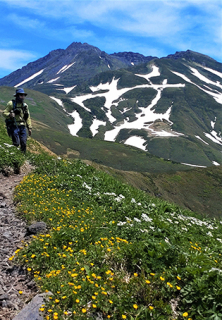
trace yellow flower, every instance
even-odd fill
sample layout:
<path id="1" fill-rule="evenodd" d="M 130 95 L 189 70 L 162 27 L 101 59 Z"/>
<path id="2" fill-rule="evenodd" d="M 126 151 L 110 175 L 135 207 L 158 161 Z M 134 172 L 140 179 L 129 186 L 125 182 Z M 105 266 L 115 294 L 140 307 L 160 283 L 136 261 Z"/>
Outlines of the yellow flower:
<path id="1" fill-rule="evenodd" d="M 137 277 L 139 275 L 136 273 L 134 273 L 134 276 Z"/>
<path id="2" fill-rule="evenodd" d="M 167 282 L 167 284 L 171 289 L 173 286 L 171 283 Z"/>
<path id="3" fill-rule="evenodd" d="M 150 273 L 150 275 L 155 276 L 155 273 Z"/>
<path id="4" fill-rule="evenodd" d="M 152 310 L 155 308 L 153 306 L 149 306 L 149 309 Z"/>
<path id="5" fill-rule="evenodd" d="M 183 312 L 183 317 L 187 317 L 188 315 L 188 313 L 186 311 L 184 314 Z"/>
<path id="6" fill-rule="evenodd" d="M 134 304 L 133 307 L 134 309 L 138 309 L 138 308 L 137 304 Z"/>
<path id="7" fill-rule="evenodd" d="M 177 290 L 181 290 L 182 289 L 178 286 L 176 286 Z"/>
<path id="8" fill-rule="evenodd" d="M 178 275 L 177 278 L 178 280 L 182 280 L 181 279 Z"/>
<path id="9" fill-rule="evenodd" d="M 22 294 L 23 292 L 24 291 L 19 291 L 19 294 Z"/>
<path id="10" fill-rule="evenodd" d="M 92 304 L 92 307 L 95 308 L 97 307 L 96 304 Z"/>
<path id="11" fill-rule="evenodd" d="M 40 310 L 38 311 L 42 311 L 46 310 L 42 307 L 38 309 Z"/>
<path id="12" fill-rule="evenodd" d="M 111 300 L 108 301 L 110 302 L 108 303 L 113 304 L 113 301 Z"/>
<path id="13" fill-rule="evenodd" d="M 79 303 L 81 301 L 78 299 L 76 299 L 76 303 Z"/>
<path id="14" fill-rule="evenodd" d="M 148 280 L 144 281 L 148 284 L 152 283 Z"/>
<path id="15" fill-rule="evenodd" d="M 126 316 L 124 315 L 122 315 L 122 319 L 126 319 Z"/>
<path id="16" fill-rule="evenodd" d="M 82 310 L 82 313 L 86 313 L 87 311 L 84 307 Z"/>
<path id="17" fill-rule="evenodd" d="M 161 276 L 160 279 L 160 280 L 164 281 L 166 279 Z"/>

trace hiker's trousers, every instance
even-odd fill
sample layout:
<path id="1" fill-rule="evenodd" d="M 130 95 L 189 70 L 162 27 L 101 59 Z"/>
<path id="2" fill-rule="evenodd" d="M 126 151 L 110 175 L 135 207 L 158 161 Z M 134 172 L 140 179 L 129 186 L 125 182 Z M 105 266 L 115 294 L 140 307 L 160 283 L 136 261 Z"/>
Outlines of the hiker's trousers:
<path id="1" fill-rule="evenodd" d="M 18 126 L 13 126 L 10 128 L 11 130 L 10 134 L 11 132 L 12 141 L 14 146 L 19 147 L 20 144 L 21 151 L 25 153 L 26 152 L 26 148 L 27 136 L 26 127 L 24 125 L 20 125 Z"/>

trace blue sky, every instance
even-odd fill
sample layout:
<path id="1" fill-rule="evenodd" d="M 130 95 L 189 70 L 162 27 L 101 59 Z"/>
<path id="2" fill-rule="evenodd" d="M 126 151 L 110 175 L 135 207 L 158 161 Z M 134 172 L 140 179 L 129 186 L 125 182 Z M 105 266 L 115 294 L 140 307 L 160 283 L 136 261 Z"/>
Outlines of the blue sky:
<path id="1" fill-rule="evenodd" d="M 65 49 L 73 42 L 85 42 L 109 53 L 128 51 L 138 52 L 146 56 L 153 56 L 162 57 L 180 51 L 191 50 L 208 55 L 218 61 L 222 63 L 222 0 L 110 0 L 0 0 L 0 10 L 1 14 L 0 25 L 1 34 L 0 39 L 0 78 L 5 76 L 27 64 L 46 55 L 51 51 L 57 49 Z"/>

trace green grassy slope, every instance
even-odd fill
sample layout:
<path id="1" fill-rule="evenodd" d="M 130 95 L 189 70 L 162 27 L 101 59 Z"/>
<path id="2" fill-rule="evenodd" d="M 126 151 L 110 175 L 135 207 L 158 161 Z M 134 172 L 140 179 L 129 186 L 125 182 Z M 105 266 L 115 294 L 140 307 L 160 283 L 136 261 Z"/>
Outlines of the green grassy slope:
<path id="1" fill-rule="evenodd" d="M 60 132 L 69 133 L 67 125 L 73 123 L 73 121 L 71 117 L 67 115 L 57 103 L 46 95 L 42 93 L 33 90 L 25 89 L 28 94 L 25 101 L 29 106 L 30 111 L 33 122 L 34 131 L 38 131 L 43 127 L 53 128 Z M 15 89 L 11 87 L 7 87 L 1 86 L 0 89 L 0 111 L 4 110 L 8 101 L 14 98 Z"/>
<path id="2" fill-rule="evenodd" d="M 222 296 L 222 275 L 221 240 L 222 226 L 221 221 L 203 218 L 189 211 L 168 203 L 122 183 L 108 175 L 78 161 L 51 158 L 45 155 L 30 155 L 30 160 L 36 167 L 35 172 L 24 179 L 16 189 L 15 198 L 19 212 L 29 222 L 42 220 L 48 225 L 47 233 L 34 236 L 31 242 L 23 245 L 9 260 L 23 263 L 34 277 L 40 291 L 53 293 L 40 309 L 46 320 L 85 319 L 99 318 L 118 320 L 122 319 L 133 320 L 179 320 L 190 319 L 197 320 L 210 319 L 219 320 L 222 312 L 221 300 Z"/>

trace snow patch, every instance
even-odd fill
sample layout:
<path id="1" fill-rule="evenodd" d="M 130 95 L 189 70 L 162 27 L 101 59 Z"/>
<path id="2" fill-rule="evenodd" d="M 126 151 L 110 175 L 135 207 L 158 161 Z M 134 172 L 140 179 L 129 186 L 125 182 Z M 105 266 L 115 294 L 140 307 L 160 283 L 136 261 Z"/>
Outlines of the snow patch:
<path id="1" fill-rule="evenodd" d="M 215 161 L 212 161 L 213 164 L 217 166 L 220 166 L 220 164 Z"/>
<path id="2" fill-rule="evenodd" d="M 67 94 L 73 90 L 76 86 L 75 84 L 74 86 L 65 88 L 63 89 L 66 93 Z"/>
<path id="3" fill-rule="evenodd" d="M 57 77 L 57 78 L 52 79 L 48 81 L 47 82 L 47 83 L 51 83 L 56 81 L 61 77 Z"/>
<path id="4" fill-rule="evenodd" d="M 70 134 L 74 136 L 78 136 L 77 133 L 82 127 L 82 120 L 78 112 L 75 109 L 75 111 L 71 113 L 71 115 L 74 119 L 74 124 L 68 125 L 69 131 L 70 129 Z"/>
<path id="5" fill-rule="evenodd" d="M 211 134 L 207 133 L 204 132 L 205 136 L 214 142 L 218 144 L 222 145 L 222 139 L 219 137 L 218 137 L 216 132 L 215 131 L 211 131 Z"/>
<path id="6" fill-rule="evenodd" d="M 205 67 L 201 66 L 202 68 L 206 70 L 211 72 L 212 73 L 213 73 L 221 78 L 222 78 L 222 73 L 217 71 L 210 68 Z"/>
<path id="7" fill-rule="evenodd" d="M 130 145 L 136 147 L 145 151 L 146 151 L 146 144 L 145 146 L 146 140 L 138 136 L 132 136 L 126 140 L 124 144 Z"/>
<path id="8" fill-rule="evenodd" d="M 188 78 L 184 75 L 174 71 L 170 70 L 170 71 L 183 79 L 188 82 L 194 85 L 209 95 L 213 96 L 213 97 L 218 103 L 222 104 L 222 94 L 219 92 L 209 91 L 213 89 L 206 90 L 199 86 L 193 82 Z M 222 87 L 222 85 L 218 84 L 219 83 L 211 82 L 215 85 Z M 192 73 L 197 76 L 198 75 L 198 71 L 196 70 L 197 69 L 191 68 L 197 71 L 195 74 L 194 73 Z M 203 78 L 207 79 L 209 82 L 210 80 L 205 77 Z M 203 77 L 202 74 L 201 76 Z"/>
<path id="9" fill-rule="evenodd" d="M 160 76 L 159 68 L 154 65 L 152 67 L 152 72 L 148 74 L 145 75 L 141 74 L 134 74 L 137 76 L 145 78 L 147 81 L 152 77 Z"/>
<path id="10" fill-rule="evenodd" d="M 54 100 L 58 103 L 58 104 L 64 108 L 64 106 L 61 100 L 61 99 L 56 98 L 52 96 L 49 97 Z"/>
<path id="11" fill-rule="evenodd" d="M 186 163 L 181 163 L 181 164 L 194 167 L 207 168 L 207 166 L 203 166 L 190 164 Z"/>
<path id="12" fill-rule="evenodd" d="M 43 69 L 38 72 L 34 74 L 28 78 L 24 80 L 13 87 L 18 87 L 29 81 L 33 79 L 39 75 L 45 70 Z"/>
<path id="13" fill-rule="evenodd" d="M 66 71 L 68 69 L 74 64 L 76 63 L 74 62 L 68 65 L 63 66 L 57 73 L 57 74 L 62 73 Z"/>
<path id="14" fill-rule="evenodd" d="M 200 79 L 200 80 L 213 85 L 218 86 L 221 90 L 222 88 L 222 86 L 218 81 L 216 82 L 210 80 L 206 77 L 204 76 L 197 70 L 195 68 L 189 67 L 192 72 L 192 74 Z"/>
<path id="15" fill-rule="evenodd" d="M 195 136 L 196 138 L 200 140 L 204 143 L 208 145 L 210 145 L 208 143 L 198 136 Z"/>
<path id="16" fill-rule="evenodd" d="M 98 132 L 99 125 L 100 127 L 101 125 L 104 126 L 106 125 L 106 122 L 100 120 L 94 119 L 93 118 L 93 122 L 91 126 L 90 125 L 90 129 L 91 131 L 93 136 L 95 136 Z"/>

